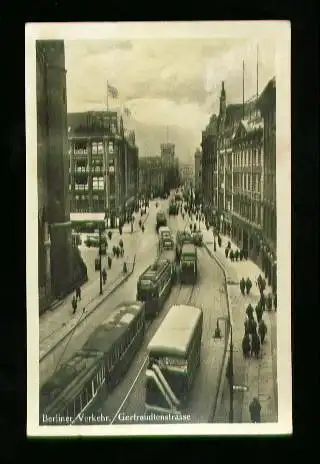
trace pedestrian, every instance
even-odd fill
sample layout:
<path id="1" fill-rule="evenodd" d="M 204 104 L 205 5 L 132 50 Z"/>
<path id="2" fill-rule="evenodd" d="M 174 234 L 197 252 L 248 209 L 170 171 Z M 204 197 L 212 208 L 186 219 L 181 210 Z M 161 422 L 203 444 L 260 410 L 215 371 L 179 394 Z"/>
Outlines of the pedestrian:
<path id="1" fill-rule="evenodd" d="M 245 291 L 246 283 L 244 278 L 242 276 L 242 279 L 240 281 L 240 288 L 242 295 L 245 295 Z"/>
<path id="2" fill-rule="evenodd" d="M 252 283 L 249 277 L 248 277 L 246 281 L 246 287 L 247 295 L 249 295 L 249 293 L 252 287 Z"/>
<path id="3" fill-rule="evenodd" d="M 257 359 L 259 357 L 260 347 L 260 339 L 255 329 L 254 333 L 252 333 L 251 348 L 251 357 L 254 353 Z"/>
<path id="4" fill-rule="evenodd" d="M 75 314 L 77 307 L 77 299 L 75 295 L 74 295 L 72 299 L 72 302 L 73 314 Z"/>
<path id="5" fill-rule="evenodd" d="M 260 298 L 260 305 L 261 303 L 262 310 L 264 313 L 266 306 L 266 298 L 264 294 L 265 293 L 261 293 Z"/>
<path id="6" fill-rule="evenodd" d="M 110 257 L 109 255 L 107 259 L 108 263 L 108 268 L 111 269 L 112 261 L 111 255 Z"/>
<path id="7" fill-rule="evenodd" d="M 239 257 L 240 261 L 242 261 L 244 256 L 243 253 L 243 249 L 241 249 L 239 253 Z"/>
<path id="8" fill-rule="evenodd" d="M 127 272 L 127 265 L 125 261 L 124 260 L 123 267 L 123 274 L 126 274 Z"/>
<path id="9" fill-rule="evenodd" d="M 76 289 L 76 299 L 82 300 L 81 299 L 81 289 L 79 285 Z"/>
<path id="10" fill-rule="evenodd" d="M 218 236 L 218 244 L 220 248 L 222 244 L 222 240 L 219 234 Z"/>
<path id="11" fill-rule="evenodd" d="M 236 261 L 238 261 L 239 255 L 239 253 L 238 248 L 234 253 L 235 262 Z"/>
<path id="12" fill-rule="evenodd" d="M 103 284 L 105 285 L 107 278 L 107 274 L 105 268 L 102 270 L 102 274 Z"/>
<path id="13" fill-rule="evenodd" d="M 253 317 L 253 311 L 254 311 L 252 306 L 250 303 L 246 309 L 246 313 L 249 319 L 252 319 Z"/>
<path id="14" fill-rule="evenodd" d="M 229 254 L 229 249 L 227 246 L 225 249 L 225 255 L 227 259 Z"/>
<path id="15" fill-rule="evenodd" d="M 251 350 L 250 339 L 249 334 L 245 333 L 245 334 L 242 341 L 242 349 L 244 358 L 246 358 L 250 357 Z"/>
<path id="16" fill-rule="evenodd" d="M 271 293 L 269 293 L 266 299 L 266 307 L 268 311 L 271 311 L 272 309 L 272 297 Z"/>
<path id="17" fill-rule="evenodd" d="M 259 302 L 256 307 L 255 310 L 258 323 L 259 323 L 262 319 L 263 310 L 260 302 Z"/>
<path id="18" fill-rule="evenodd" d="M 261 405 L 257 397 L 254 397 L 252 401 L 249 406 L 249 409 L 251 421 L 253 423 L 260 423 L 261 421 Z"/>
<path id="19" fill-rule="evenodd" d="M 231 248 L 229 255 L 231 262 L 233 262 L 234 258 L 234 253 L 232 249 Z"/>
<path id="20" fill-rule="evenodd" d="M 264 343 L 266 332 L 267 334 L 267 327 L 263 319 L 261 319 L 259 323 L 259 325 L 258 332 L 260 337 L 261 343 L 262 344 Z"/>

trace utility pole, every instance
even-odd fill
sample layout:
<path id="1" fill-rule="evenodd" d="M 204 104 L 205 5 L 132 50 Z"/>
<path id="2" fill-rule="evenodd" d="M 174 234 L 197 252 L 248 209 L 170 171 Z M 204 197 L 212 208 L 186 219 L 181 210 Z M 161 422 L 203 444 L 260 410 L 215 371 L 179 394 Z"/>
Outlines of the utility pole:
<path id="1" fill-rule="evenodd" d="M 101 241 L 101 224 L 99 227 L 99 263 L 100 281 L 100 294 L 101 296 L 103 292 L 102 287 L 102 258 Z"/>
<path id="2" fill-rule="evenodd" d="M 229 373 L 229 377 L 230 397 L 230 401 L 229 422 L 233 424 L 234 418 L 234 402 L 233 397 L 234 391 L 233 393 L 234 379 L 233 356 L 233 334 L 232 325 L 229 319 L 230 335 L 230 353 L 229 364 L 230 362 L 229 369 L 230 369 Z"/>

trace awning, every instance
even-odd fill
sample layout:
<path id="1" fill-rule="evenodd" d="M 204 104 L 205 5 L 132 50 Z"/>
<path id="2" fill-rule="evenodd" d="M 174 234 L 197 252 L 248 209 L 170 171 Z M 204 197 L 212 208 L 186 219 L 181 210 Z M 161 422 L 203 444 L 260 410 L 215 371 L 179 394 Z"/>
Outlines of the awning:
<path id="1" fill-rule="evenodd" d="M 97 213 L 70 213 L 70 218 L 71 222 L 103 222 L 105 218 L 105 213 L 100 213 L 95 212 Z"/>

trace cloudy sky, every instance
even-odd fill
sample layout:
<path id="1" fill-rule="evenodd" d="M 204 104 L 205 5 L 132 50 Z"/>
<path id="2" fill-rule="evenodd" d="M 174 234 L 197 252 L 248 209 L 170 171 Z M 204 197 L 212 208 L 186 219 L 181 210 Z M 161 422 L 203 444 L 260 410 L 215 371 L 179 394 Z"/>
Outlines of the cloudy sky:
<path id="1" fill-rule="evenodd" d="M 221 81 L 224 80 L 228 103 L 242 103 L 242 61 L 245 61 L 245 99 L 253 96 L 256 92 L 257 45 L 259 48 L 259 92 L 275 74 L 274 45 L 269 37 L 259 41 L 251 39 L 172 39 L 96 40 L 65 40 L 67 79 L 68 112 L 74 112 L 106 109 L 106 82 L 118 89 L 119 98 L 115 100 L 109 97 L 109 109 L 119 109 L 124 104 L 131 112 L 131 118 L 125 117 L 125 124 L 128 128 L 136 130 L 136 139 L 141 156 L 159 154 L 159 144 L 166 140 L 166 126 L 170 142 L 176 143 L 176 152 L 181 161 L 192 162 L 194 152 L 201 142 L 201 132 L 207 124 L 211 114 L 218 113 Z"/>

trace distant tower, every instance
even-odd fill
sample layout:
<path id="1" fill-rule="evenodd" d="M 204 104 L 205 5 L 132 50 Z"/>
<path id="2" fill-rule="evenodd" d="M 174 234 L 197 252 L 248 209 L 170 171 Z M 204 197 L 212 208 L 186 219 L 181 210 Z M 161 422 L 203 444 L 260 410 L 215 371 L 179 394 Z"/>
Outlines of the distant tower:
<path id="1" fill-rule="evenodd" d="M 164 143 L 160 145 L 161 153 L 161 158 L 164 163 L 171 166 L 174 164 L 175 148 L 175 144 L 171 143 Z"/>
<path id="2" fill-rule="evenodd" d="M 219 131 L 223 131 L 226 119 L 226 94 L 224 86 L 224 81 L 222 81 L 222 87 L 220 97 L 220 102 L 219 121 Z"/>

